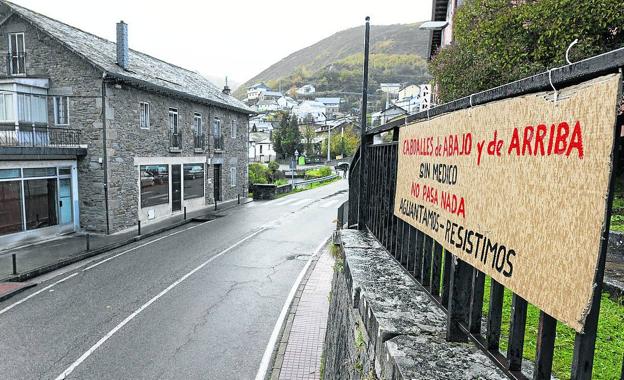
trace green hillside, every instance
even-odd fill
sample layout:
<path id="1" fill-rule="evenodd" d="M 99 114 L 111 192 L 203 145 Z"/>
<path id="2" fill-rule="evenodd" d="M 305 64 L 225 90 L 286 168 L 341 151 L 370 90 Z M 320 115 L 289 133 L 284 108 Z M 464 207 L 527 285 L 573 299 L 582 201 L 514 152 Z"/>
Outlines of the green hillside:
<path id="1" fill-rule="evenodd" d="M 308 47 L 295 52 L 266 69 L 240 86 L 234 95 L 244 99 L 247 87 L 258 82 L 263 82 L 275 89 L 280 88 L 284 91 L 309 83 L 315 84 L 317 91 L 317 96 L 332 95 L 348 97 L 352 93 L 361 92 L 363 45 L 363 27 L 356 27 L 339 32 Z M 370 92 L 374 94 L 380 82 L 418 83 L 429 80 L 425 58 L 428 52 L 429 32 L 418 29 L 419 23 L 393 25 L 371 26 Z"/>

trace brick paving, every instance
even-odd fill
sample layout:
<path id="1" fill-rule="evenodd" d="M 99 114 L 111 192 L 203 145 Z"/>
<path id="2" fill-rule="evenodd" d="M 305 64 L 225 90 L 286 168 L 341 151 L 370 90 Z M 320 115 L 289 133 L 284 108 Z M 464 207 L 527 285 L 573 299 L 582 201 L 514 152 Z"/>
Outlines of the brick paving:
<path id="1" fill-rule="evenodd" d="M 334 260 L 328 250 L 324 250 L 307 280 L 301 293 L 297 305 L 293 304 L 294 314 L 287 323 L 282 341 L 286 341 L 285 347 L 280 348 L 273 371 L 272 379 L 291 380 L 313 380 L 320 379 L 320 363 L 323 350 L 329 307 L 329 296 L 333 274 L 333 268 Z"/>

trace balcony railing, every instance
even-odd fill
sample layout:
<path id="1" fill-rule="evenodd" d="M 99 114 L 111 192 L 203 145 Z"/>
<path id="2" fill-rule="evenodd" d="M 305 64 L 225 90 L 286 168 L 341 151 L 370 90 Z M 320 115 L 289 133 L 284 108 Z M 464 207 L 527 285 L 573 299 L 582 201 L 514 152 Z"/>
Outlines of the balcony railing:
<path id="1" fill-rule="evenodd" d="M 65 128 L 48 127 L 44 126 L 40 127 L 28 127 L 20 126 L 19 129 L 12 127 L 0 127 L 0 147 L 42 147 L 65 148 L 75 148 L 80 147 L 80 130 Z"/>
<path id="2" fill-rule="evenodd" d="M 8 52 L 7 55 L 7 72 L 13 75 L 25 74 L 25 68 L 26 52 Z"/>
<path id="3" fill-rule="evenodd" d="M 170 130 L 169 134 L 169 138 L 170 146 L 169 144 L 170 151 L 181 151 L 182 147 L 182 136 L 181 131 L 177 130 L 179 131 Z"/>
<path id="4" fill-rule="evenodd" d="M 217 135 L 213 136 L 214 145 L 214 149 L 217 150 L 223 150 L 224 148 L 224 141 L 223 136 L 215 136 Z"/>
<path id="5" fill-rule="evenodd" d="M 206 135 L 202 134 L 197 134 L 197 133 L 193 135 L 193 145 L 195 149 L 195 150 L 199 150 L 203 151 L 206 147 Z"/>

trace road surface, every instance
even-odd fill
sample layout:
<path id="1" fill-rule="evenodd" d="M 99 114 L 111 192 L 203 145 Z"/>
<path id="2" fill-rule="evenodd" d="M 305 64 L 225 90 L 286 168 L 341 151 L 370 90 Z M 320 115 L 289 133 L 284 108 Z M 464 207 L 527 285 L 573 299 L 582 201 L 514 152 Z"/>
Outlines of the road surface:
<path id="1" fill-rule="evenodd" d="M 294 283 L 310 257 L 335 227 L 336 208 L 347 198 L 347 180 L 341 180 L 326 186 L 272 201 L 254 202 L 242 206 L 211 222 L 190 224 L 116 250 L 45 277 L 39 285 L 0 304 L 0 379 L 251 379 L 255 378 L 279 316 Z"/>

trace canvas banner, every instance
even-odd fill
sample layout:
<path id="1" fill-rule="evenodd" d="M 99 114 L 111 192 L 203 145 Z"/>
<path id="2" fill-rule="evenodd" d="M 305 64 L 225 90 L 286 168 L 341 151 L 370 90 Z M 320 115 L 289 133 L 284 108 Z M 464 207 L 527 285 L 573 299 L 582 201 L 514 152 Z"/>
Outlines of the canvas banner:
<path id="1" fill-rule="evenodd" d="M 559 91 L 555 100 L 553 92 L 533 94 L 490 103 L 454 112 L 399 128 L 398 165 L 394 214 L 433 238 L 456 256 L 482 271 L 558 320 L 581 332 L 589 309 L 604 228 L 615 135 L 614 130 L 621 78 L 617 73 Z"/>

